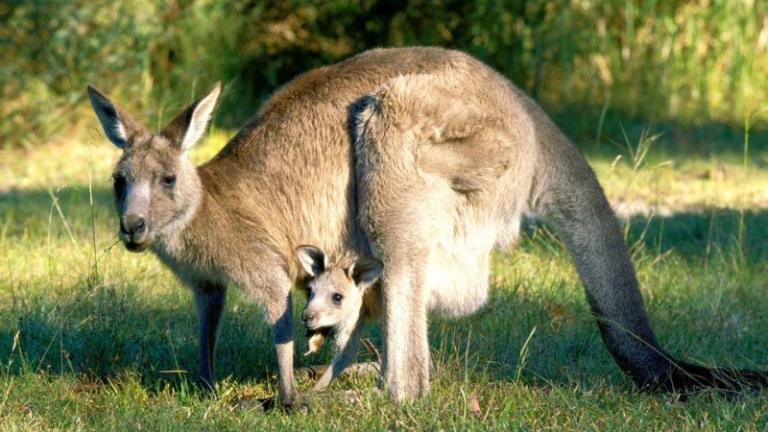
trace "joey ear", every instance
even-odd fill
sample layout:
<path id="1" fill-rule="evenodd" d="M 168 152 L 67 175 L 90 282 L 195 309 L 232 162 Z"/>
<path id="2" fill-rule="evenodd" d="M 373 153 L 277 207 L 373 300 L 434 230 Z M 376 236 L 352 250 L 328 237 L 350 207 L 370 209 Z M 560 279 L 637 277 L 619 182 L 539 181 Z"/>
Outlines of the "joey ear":
<path id="1" fill-rule="evenodd" d="M 159 133 L 170 140 L 182 150 L 186 151 L 199 141 L 203 135 L 209 122 L 218 97 L 221 89 L 221 83 L 217 82 L 209 92 L 203 97 L 194 102 L 186 108 Z"/>
<path id="2" fill-rule="evenodd" d="M 132 136 L 136 134 L 144 131 L 144 127 L 134 120 L 124 111 L 112 102 L 104 95 L 93 87 L 88 84 L 87 91 L 90 102 L 97 116 L 108 139 L 119 148 L 124 149 L 129 145 L 129 141 Z"/>
<path id="3" fill-rule="evenodd" d="M 296 253 L 300 264 L 304 271 L 311 276 L 316 277 L 326 269 L 327 265 L 327 257 L 322 250 L 314 246 L 307 245 L 303 245 L 296 248 Z"/>
<path id="4" fill-rule="evenodd" d="M 377 259 L 370 257 L 363 257 L 353 262 L 347 270 L 347 274 L 361 290 L 365 289 L 376 283 L 380 276 L 384 265 Z"/>

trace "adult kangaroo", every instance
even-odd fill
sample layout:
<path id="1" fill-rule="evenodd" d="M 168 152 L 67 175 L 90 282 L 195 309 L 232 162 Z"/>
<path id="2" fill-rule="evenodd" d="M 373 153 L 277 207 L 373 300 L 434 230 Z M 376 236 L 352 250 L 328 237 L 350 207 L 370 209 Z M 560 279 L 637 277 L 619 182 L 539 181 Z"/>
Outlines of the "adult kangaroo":
<path id="1" fill-rule="evenodd" d="M 640 386 L 684 390 L 705 387 L 728 388 L 765 383 L 765 373 L 711 369 L 675 360 L 662 349 L 650 326 L 634 272 L 616 219 L 593 172 L 577 150 L 532 100 L 490 68 L 464 53 L 436 48 L 404 48 L 370 50 L 340 63 L 307 72 L 287 84 L 267 101 L 257 114 L 212 160 L 197 168 L 186 158 L 186 151 L 202 137 L 219 93 L 219 86 L 187 108 L 158 133 L 152 133 L 90 86 L 88 95 L 108 138 L 124 151 L 114 171 L 114 189 L 122 239 L 129 250 L 140 251 L 149 248 L 193 290 L 199 315 L 200 373 L 203 380 L 213 383 L 213 353 L 227 285 L 237 285 L 264 307 L 273 332 L 279 368 L 279 392 L 285 405 L 294 402 L 291 287 L 301 276 L 293 251 L 300 244 L 313 244 L 332 255 L 374 253 L 384 265 L 381 279 L 384 346 L 384 384 L 392 399 L 401 400 L 425 394 L 429 387 L 428 310 L 461 316 L 479 308 L 487 298 L 489 255 L 494 246 L 507 244 L 518 232 L 521 212 L 532 209 L 552 222 L 572 255 L 606 345 L 620 367 Z"/>

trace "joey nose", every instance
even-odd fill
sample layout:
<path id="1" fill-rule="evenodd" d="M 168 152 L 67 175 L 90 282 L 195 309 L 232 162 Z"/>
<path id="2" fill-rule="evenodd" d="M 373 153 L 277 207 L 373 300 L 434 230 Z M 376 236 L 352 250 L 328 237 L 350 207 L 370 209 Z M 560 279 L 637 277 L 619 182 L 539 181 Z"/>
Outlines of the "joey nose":
<path id="1" fill-rule="evenodd" d="M 138 235 L 143 233 L 146 229 L 146 221 L 142 216 L 134 214 L 128 214 L 123 217 L 122 223 L 124 232 L 131 235 Z"/>
<path id="2" fill-rule="evenodd" d="M 315 319 L 316 315 L 315 313 L 308 310 L 305 310 L 302 314 L 302 319 L 305 323 L 309 323 L 313 321 Z"/>

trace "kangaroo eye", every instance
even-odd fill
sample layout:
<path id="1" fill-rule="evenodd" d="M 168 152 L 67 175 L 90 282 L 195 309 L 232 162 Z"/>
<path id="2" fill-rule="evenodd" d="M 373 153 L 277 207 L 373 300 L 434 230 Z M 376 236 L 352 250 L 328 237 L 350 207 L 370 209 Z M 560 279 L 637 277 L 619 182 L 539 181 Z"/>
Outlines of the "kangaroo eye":
<path id="1" fill-rule="evenodd" d="M 161 179 L 161 184 L 162 182 L 163 186 L 169 187 L 169 188 L 174 186 L 176 181 L 176 176 L 174 175 L 164 175 Z"/>
<path id="2" fill-rule="evenodd" d="M 113 181 L 113 185 L 116 196 L 120 197 L 124 194 L 127 184 L 126 176 L 122 173 L 115 173 L 112 177 Z"/>
<path id="3" fill-rule="evenodd" d="M 342 295 L 338 293 L 334 293 L 332 296 L 332 300 L 334 304 L 339 305 L 340 305 L 343 299 L 343 297 Z"/>

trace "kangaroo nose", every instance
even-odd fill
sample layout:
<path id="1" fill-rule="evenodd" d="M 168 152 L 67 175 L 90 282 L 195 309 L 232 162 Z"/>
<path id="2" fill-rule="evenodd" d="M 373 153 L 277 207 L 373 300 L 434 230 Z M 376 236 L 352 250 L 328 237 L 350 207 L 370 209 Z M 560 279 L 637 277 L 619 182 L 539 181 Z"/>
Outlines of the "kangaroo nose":
<path id="1" fill-rule="evenodd" d="M 315 319 L 316 315 L 314 312 L 310 312 L 309 310 L 305 310 L 302 314 L 302 319 L 305 323 L 313 321 Z"/>
<path id="2" fill-rule="evenodd" d="M 134 214 L 129 214 L 123 217 L 123 230 L 128 234 L 134 235 L 143 233 L 146 229 L 146 223 L 144 218 L 138 215 Z"/>

